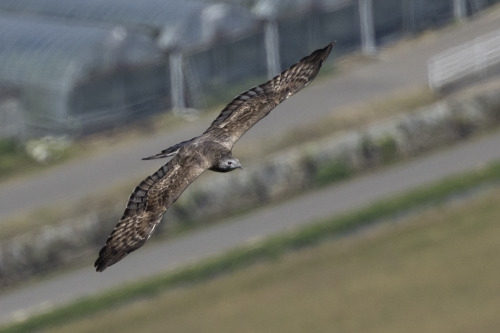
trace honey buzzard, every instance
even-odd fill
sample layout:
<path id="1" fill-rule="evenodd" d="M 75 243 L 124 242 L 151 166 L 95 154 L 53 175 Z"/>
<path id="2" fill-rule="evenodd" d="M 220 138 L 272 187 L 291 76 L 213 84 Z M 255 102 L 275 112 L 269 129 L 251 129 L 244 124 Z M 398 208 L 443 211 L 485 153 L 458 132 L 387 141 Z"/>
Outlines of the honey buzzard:
<path id="1" fill-rule="evenodd" d="M 108 238 L 94 265 L 97 271 L 102 271 L 122 259 L 129 253 L 141 247 L 148 239 L 166 211 L 179 197 L 184 190 L 205 170 L 228 172 L 241 167 L 240 161 L 231 154 L 234 143 L 246 132 L 280 103 L 306 86 L 314 79 L 335 43 L 331 43 L 324 48 L 319 49 L 265 83 L 247 90 L 236 97 L 226 106 L 203 134 L 190 140 L 182 142 L 166 149 L 159 154 L 143 159 L 172 158 L 156 172 L 142 181 L 133 191 L 128 201 L 124 214 Z"/>

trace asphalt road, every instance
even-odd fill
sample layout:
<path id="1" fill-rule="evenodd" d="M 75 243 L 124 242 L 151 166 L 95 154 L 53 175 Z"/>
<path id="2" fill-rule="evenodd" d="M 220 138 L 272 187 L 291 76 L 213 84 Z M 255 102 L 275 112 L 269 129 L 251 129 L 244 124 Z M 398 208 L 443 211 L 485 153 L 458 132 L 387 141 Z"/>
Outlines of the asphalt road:
<path id="1" fill-rule="evenodd" d="M 480 166 L 492 161 L 500 159 L 500 132 L 470 141 L 416 160 L 399 164 L 352 180 L 335 186 L 331 186 L 282 203 L 254 211 L 250 214 L 227 220 L 222 223 L 198 230 L 181 237 L 165 242 L 151 242 L 102 273 L 96 273 L 90 263 L 84 268 L 4 294 L 0 295 L 0 322 L 17 318 L 23 318 L 28 312 L 35 312 L 85 296 L 97 294 L 114 287 L 173 269 L 179 265 L 203 259 L 228 250 L 240 244 L 254 240 L 310 223 L 315 220 L 364 206 L 374 201 L 389 197 L 427 183 L 433 182 L 446 176 Z"/>
<path id="2" fill-rule="evenodd" d="M 257 138 L 264 137 L 271 133 L 275 134 L 302 123 L 312 122 L 337 107 L 368 100 L 401 89 L 427 84 L 427 60 L 430 56 L 494 30 L 500 29 L 500 10 L 496 10 L 463 25 L 446 30 L 438 34 L 431 33 L 424 37 L 382 51 L 377 61 L 352 70 L 347 74 L 316 82 L 282 104 L 267 117 L 251 129 L 238 143 L 235 148 Z M 210 121 L 205 120 L 186 124 L 180 128 L 157 136 L 103 149 L 89 159 L 75 161 L 23 178 L 15 179 L 0 184 L 0 222 L 9 216 L 44 206 L 62 203 L 66 200 L 75 200 L 114 186 L 126 179 L 132 180 L 141 178 L 157 169 L 159 162 L 143 162 L 139 158 L 154 154 L 166 147 L 198 135 L 209 126 Z M 312 50 L 303 50 L 305 54 Z"/>

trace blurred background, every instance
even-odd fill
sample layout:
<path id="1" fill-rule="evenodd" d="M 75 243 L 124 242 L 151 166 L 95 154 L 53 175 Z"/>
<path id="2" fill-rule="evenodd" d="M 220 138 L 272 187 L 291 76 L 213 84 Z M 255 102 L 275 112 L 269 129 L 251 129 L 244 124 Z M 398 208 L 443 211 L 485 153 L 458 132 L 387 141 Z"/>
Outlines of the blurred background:
<path id="1" fill-rule="evenodd" d="M 494 0 L 140 0 L 0 0 L 0 301 L 0 324 L 7 330 L 42 331 L 163 330 L 170 325 L 180 332 L 218 331 L 419 331 L 493 331 L 497 326 L 499 260 L 493 255 L 499 249 L 496 200 L 500 195 L 496 160 L 500 157 L 500 81 L 500 9 Z M 146 246 L 101 274 L 94 273 L 92 262 L 121 215 L 131 190 L 142 179 L 156 170 L 162 162 L 139 160 L 201 133 L 235 95 L 272 77 L 330 41 L 337 42 L 316 80 L 306 89 L 281 105 L 237 142 L 233 154 L 242 160 L 244 171 L 225 174 L 204 173 L 168 211 L 161 226 Z M 365 211 L 350 222 L 338 221 L 338 217 Z M 293 231 L 296 241 L 272 240 Z M 365 208 L 379 206 L 382 199 L 392 208 L 384 211 Z M 220 259 L 237 247 L 244 255 Z M 77 304 L 71 315 L 60 315 L 69 304 Z M 180 278 L 188 265 L 196 278 Z M 279 254 L 256 250 L 278 245 Z M 420 188 L 423 200 L 405 193 Z"/>

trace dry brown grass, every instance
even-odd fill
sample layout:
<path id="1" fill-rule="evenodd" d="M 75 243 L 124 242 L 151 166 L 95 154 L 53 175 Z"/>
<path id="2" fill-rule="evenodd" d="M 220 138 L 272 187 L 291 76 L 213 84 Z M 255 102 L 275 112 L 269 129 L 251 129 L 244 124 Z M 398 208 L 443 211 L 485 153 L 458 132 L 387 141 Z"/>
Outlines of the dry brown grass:
<path id="1" fill-rule="evenodd" d="M 169 291 L 150 299 L 136 302 L 118 309 L 112 309 L 56 329 L 50 332 L 86 332 L 107 331 L 134 332 L 138 331 L 157 332 L 369 332 L 493 332 L 499 326 L 500 288 L 498 281 L 500 274 L 500 224 L 498 224 L 500 192 L 498 188 L 468 200 L 445 205 L 407 218 L 396 224 L 387 223 L 343 240 L 331 242 L 287 255 L 276 261 L 258 264 L 211 281 L 188 288 Z"/>

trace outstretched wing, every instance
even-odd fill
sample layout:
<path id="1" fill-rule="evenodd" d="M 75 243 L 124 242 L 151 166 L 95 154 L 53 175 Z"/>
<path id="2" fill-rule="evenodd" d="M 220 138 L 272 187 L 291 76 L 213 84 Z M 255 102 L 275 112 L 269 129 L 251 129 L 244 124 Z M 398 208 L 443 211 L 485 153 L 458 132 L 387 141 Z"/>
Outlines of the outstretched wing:
<path id="1" fill-rule="evenodd" d="M 130 197 L 122 217 L 108 238 L 105 245 L 99 252 L 99 256 L 94 265 L 97 271 L 102 271 L 111 265 L 119 261 L 129 253 L 139 248 L 146 242 L 166 211 L 177 199 L 189 184 L 193 181 L 206 169 L 197 161 L 189 161 L 176 156 L 153 174 L 145 179 L 135 188 Z"/>
<path id="2" fill-rule="evenodd" d="M 326 48 L 316 50 L 310 55 L 304 58 L 269 81 L 246 91 L 234 98 L 222 111 L 202 135 L 225 145 L 229 150 L 239 138 L 255 124 L 265 116 L 280 103 L 303 88 L 313 80 L 319 71 L 323 62 L 328 56 L 334 44 L 330 43 Z"/>

